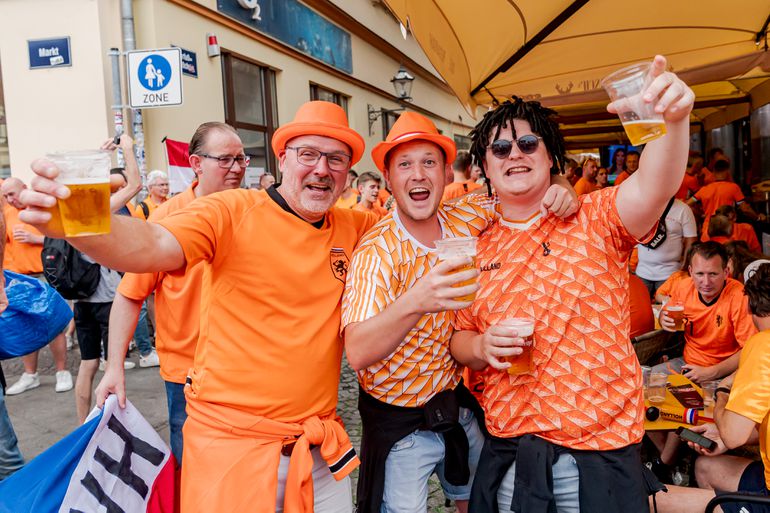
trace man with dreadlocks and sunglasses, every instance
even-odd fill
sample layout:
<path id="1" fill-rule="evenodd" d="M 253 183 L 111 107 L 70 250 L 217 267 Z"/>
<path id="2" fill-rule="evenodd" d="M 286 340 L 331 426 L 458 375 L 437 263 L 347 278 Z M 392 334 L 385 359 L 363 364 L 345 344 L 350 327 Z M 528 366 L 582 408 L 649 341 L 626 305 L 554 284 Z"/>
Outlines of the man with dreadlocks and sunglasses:
<path id="1" fill-rule="evenodd" d="M 481 401 L 489 435 L 482 450 L 470 501 L 470 512 L 517 511 L 530 513 L 571 512 L 635 513 L 649 510 L 640 452 L 643 424 L 642 374 L 629 338 L 628 256 L 635 245 L 649 239 L 666 204 L 679 187 L 687 160 L 689 141 L 689 115 L 694 103 L 694 93 L 674 74 L 666 71 L 666 59 L 657 55 L 651 68 L 652 82 L 641 97 L 663 115 L 668 135 L 647 144 L 638 171 L 620 186 L 597 191 L 580 198 L 577 214 L 567 219 L 540 216 L 539 205 L 552 173 L 557 173 L 564 165 L 564 141 L 551 110 L 516 97 L 487 113 L 471 134 L 473 152 L 499 196 L 503 219 L 479 238 L 480 289 L 472 306 L 458 313 L 451 349 L 454 358 L 476 371 L 483 371 L 484 387 Z M 530 371 L 510 375 L 508 358 L 522 354 L 523 339 L 514 337 L 501 321 L 516 317 L 534 320 L 534 339 Z M 608 106 L 609 112 L 623 111 L 625 106 L 613 103 Z"/>

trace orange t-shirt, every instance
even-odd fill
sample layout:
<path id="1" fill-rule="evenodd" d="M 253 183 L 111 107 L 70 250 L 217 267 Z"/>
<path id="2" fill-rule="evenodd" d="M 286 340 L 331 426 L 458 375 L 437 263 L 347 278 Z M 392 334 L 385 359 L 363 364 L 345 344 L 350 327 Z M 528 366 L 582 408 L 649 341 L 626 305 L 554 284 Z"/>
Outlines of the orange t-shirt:
<path id="1" fill-rule="evenodd" d="M 454 182 L 446 186 L 442 197 L 442 201 L 448 201 L 460 197 L 481 187 L 481 185 L 470 179 L 464 182 Z"/>
<path id="2" fill-rule="evenodd" d="M 375 216 L 377 220 L 378 220 L 385 216 L 389 213 L 386 209 L 375 203 L 372 204 L 372 208 L 368 208 L 364 206 L 360 201 L 353 208 L 353 210 L 370 213 Z"/>
<path id="3" fill-rule="evenodd" d="M 649 291 L 640 278 L 635 275 L 629 275 L 629 282 L 630 318 L 630 337 L 633 338 L 654 330 L 655 323 Z"/>
<path id="4" fill-rule="evenodd" d="M 689 278 L 689 272 L 682 270 L 675 272 L 659 287 L 655 293 L 656 296 L 661 295 L 670 297 L 672 293 L 673 287 L 680 281 Z"/>
<path id="5" fill-rule="evenodd" d="M 762 248 L 759 242 L 754 228 L 749 223 L 734 223 L 733 228 L 733 234 L 732 236 L 733 240 L 743 240 L 747 242 L 749 249 L 753 252 L 760 253 L 762 252 Z"/>
<path id="6" fill-rule="evenodd" d="M 132 214 L 133 216 L 144 220 L 149 218 L 153 213 L 159 206 L 167 201 L 167 200 L 159 204 L 153 201 L 152 197 L 148 196 L 142 201 L 147 205 L 149 214 L 150 215 L 146 216 L 139 202 L 136 205 Z"/>
<path id="7" fill-rule="evenodd" d="M 42 235 L 40 231 L 30 225 L 23 223 L 19 220 L 19 210 L 9 204 L 5 204 L 3 211 L 5 216 L 6 230 L 4 235 L 6 243 L 3 268 L 16 273 L 28 275 L 35 274 L 39 274 L 43 272 L 41 257 L 42 248 L 42 244 L 36 244 L 19 242 L 14 239 L 13 233 L 14 227 L 20 227 L 29 232 L 35 235 Z"/>
<path id="8" fill-rule="evenodd" d="M 480 236 L 477 261 L 483 271 L 479 279 L 480 289 L 472 306 L 458 313 L 456 329 L 482 332 L 506 317 L 527 317 L 535 320 L 534 371 L 528 374 L 514 375 L 488 367 L 484 370 L 482 405 L 486 414 L 486 426 L 494 436 L 509 438 L 531 433 L 558 445 L 580 450 L 612 450 L 640 441 L 644 433 L 643 418 L 642 375 L 629 335 L 630 324 L 627 262 L 630 251 L 638 241 L 623 227 L 615 206 L 617 188 L 613 187 L 579 198 L 579 212 L 565 220 L 536 217 L 524 223 L 498 222 Z"/>
<path id="9" fill-rule="evenodd" d="M 738 351 L 750 337 L 756 333 L 756 329 L 748 312 L 748 299 L 743 293 L 743 284 L 729 277 L 719 297 L 707 304 L 702 300 L 691 277 L 678 282 L 672 289 L 671 294 L 672 301 L 678 301 L 684 303 L 686 324 L 684 332 L 685 336 L 684 359 L 686 363 L 703 366 L 712 366 L 728 358 Z"/>
<path id="10" fill-rule="evenodd" d="M 354 254 L 343 298 L 342 327 L 369 319 L 379 314 L 409 289 L 438 263 L 438 255 L 435 249 L 426 247 L 411 236 L 402 224 L 397 207 L 392 216 L 381 222 L 363 238 Z M 422 316 L 397 349 L 384 359 L 358 372 L 358 379 L 363 389 L 376 399 L 396 406 L 409 407 L 421 406 L 438 392 L 455 387 L 459 382 L 462 370 L 450 354 L 449 343 L 453 331 L 454 311 L 443 311 Z M 494 207 L 495 201 L 484 196 L 477 195 L 442 205 L 437 214 L 444 237 L 460 237 L 477 236 L 495 216 Z"/>
<path id="11" fill-rule="evenodd" d="M 160 362 L 160 374 L 165 381 L 184 384 L 189 370 L 193 365 L 193 359 L 199 332 L 201 301 L 201 285 L 204 266 L 200 263 L 186 269 L 184 274 L 169 274 L 161 272 L 140 274 L 126 273 L 122 279 L 117 291 L 127 298 L 138 301 L 143 301 L 155 291 L 156 317 L 157 324 L 156 347 Z M 156 221 L 164 218 L 172 212 L 184 208 L 195 199 L 194 185 L 160 205 L 151 215 L 149 220 Z"/>
<path id="12" fill-rule="evenodd" d="M 720 206 L 727 205 L 734 205 L 745 200 L 744 195 L 739 186 L 733 182 L 717 181 L 703 187 L 693 196 L 702 203 L 704 214 L 704 221 L 703 234 L 707 235 L 708 225 L 709 220 Z"/>
<path id="13" fill-rule="evenodd" d="M 631 174 L 624 170 L 620 173 L 617 176 L 614 182 L 614 185 L 620 185 L 620 184 L 631 176 Z"/>
<path id="14" fill-rule="evenodd" d="M 574 188 L 578 196 L 584 195 L 601 189 L 597 182 L 595 185 L 588 181 L 585 177 L 582 177 L 575 183 Z"/>
<path id="15" fill-rule="evenodd" d="M 352 209 L 358 202 L 358 191 L 354 189 L 350 189 L 351 194 L 347 198 L 340 196 L 334 206 L 338 208 L 347 209 Z"/>
<path id="16" fill-rule="evenodd" d="M 770 381 L 770 331 L 765 330 L 755 335 L 747 341 L 740 357 L 739 365 L 729 397 L 726 409 L 743 416 L 759 424 L 759 436 L 760 452 L 764 466 L 765 484 L 770 487 L 770 420 L 770 387 L 767 386 Z"/>
<path id="17" fill-rule="evenodd" d="M 696 176 L 690 175 L 685 172 L 682 183 L 679 189 L 674 197 L 680 200 L 685 201 L 695 194 L 700 189 L 700 185 L 698 181 Z"/>
<path id="18" fill-rule="evenodd" d="M 325 216 L 322 227 L 318 228 L 285 210 L 264 191 L 238 189 L 225 191 L 199 198 L 185 208 L 157 221 L 174 235 L 182 247 L 188 267 L 203 261 L 204 270 L 201 295 L 200 334 L 195 353 L 191 387 L 187 392 L 188 400 L 220 404 L 281 422 L 299 422 L 311 416 L 332 412 L 336 407 L 342 348 L 340 336 L 340 304 L 349 262 L 356 244 L 373 223 L 373 217 L 348 209 L 332 208 Z"/>

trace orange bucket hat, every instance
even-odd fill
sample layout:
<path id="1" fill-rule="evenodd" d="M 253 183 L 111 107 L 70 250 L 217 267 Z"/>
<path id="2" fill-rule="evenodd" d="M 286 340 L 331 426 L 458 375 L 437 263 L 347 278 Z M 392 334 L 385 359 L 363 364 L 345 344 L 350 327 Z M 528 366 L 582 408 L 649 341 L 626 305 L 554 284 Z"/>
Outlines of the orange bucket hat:
<path id="1" fill-rule="evenodd" d="M 278 128 L 273 135 L 271 146 L 276 156 L 285 148 L 287 142 L 296 137 L 306 135 L 318 135 L 336 139 L 348 145 L 352 153 L 351 166 L 359 161 L 363 154 L 365 146 L 364 139 L 354 130 L 349 127 L 347 116 L 342 108 L 334 103 L 322 101 L 311 101 L 303 104 L 297 112 L 293 121 Z"/>
<path id="2" fill-rule="evenodd" d="M 405 112 L 400 116 L 387 135 L 386 140 L 377 144 L 372 151 L 372 159 L 379 170 L 387 172 L 385 161 L 388 152 L 397 146 L 401 144 L 415 140 L 422 140 L 434 143 L 444 151 L 446 158 L 446 164 L 451 164 L 455 159 L 457 151 L 455 143 L 447 137 L 440 134 L 432 121 L 420 114 L 413 112 Z"/>

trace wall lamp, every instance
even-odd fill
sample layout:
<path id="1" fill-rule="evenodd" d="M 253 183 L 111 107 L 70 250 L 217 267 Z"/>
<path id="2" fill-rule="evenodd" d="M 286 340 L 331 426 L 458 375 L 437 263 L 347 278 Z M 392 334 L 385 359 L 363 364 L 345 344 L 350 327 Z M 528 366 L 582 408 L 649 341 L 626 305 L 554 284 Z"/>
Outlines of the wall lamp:
<path id="1" fill-rule="evenodd" d="M 398 100 L 402 102 L 408 102 L 412 100 L 411 96 L 412 82 L 416 79 L 401 65 L 397 72 L 391 80 Z M 385 114 L 404 111 L 405 107 L 393 109 L 385 109 L 381 108 L 377 109 L 370 104 L 367 106 L 369 129 L 369 135 L 373 136 L 373 124 Z"/>

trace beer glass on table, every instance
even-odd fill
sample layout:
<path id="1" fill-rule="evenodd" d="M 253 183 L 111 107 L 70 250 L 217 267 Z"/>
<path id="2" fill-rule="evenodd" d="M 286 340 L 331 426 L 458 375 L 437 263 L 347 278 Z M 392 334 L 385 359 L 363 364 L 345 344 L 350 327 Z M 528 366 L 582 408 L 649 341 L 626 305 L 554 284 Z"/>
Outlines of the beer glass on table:
<path id="1" fill-rule="evenodd" d="M 111 164 L 110 154 L 102 150 L 50 153 L 47 158 L 53 162 L 60 171 L 56 181 L 67 186 L 70 190 L 70 196 L 66 199 L 59 199 L 57 204 L 65 237 L 72 237 L 105 234 L 110 233 L 110 192 L 109 175 Z"/>

